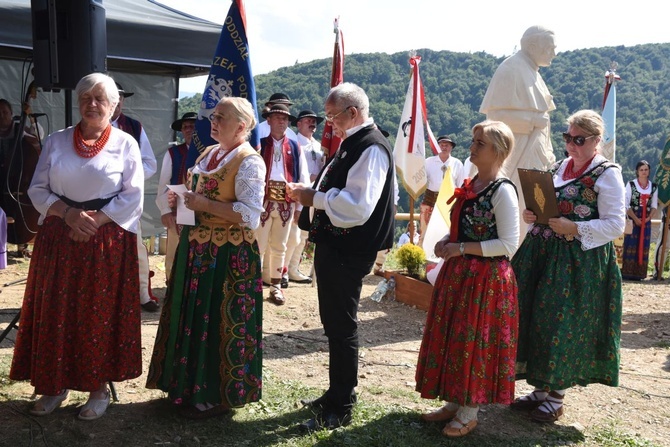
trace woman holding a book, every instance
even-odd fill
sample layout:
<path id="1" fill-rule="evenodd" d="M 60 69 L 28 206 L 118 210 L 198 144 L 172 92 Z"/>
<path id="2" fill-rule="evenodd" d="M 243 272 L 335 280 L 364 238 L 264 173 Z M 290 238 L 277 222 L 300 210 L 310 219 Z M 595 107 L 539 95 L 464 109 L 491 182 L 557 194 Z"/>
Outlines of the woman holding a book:
<path id="1" fill-rule="evenodd" d="M 651 216 L 658 207 L 658 186 L 649 179 L 650 173 L 650 164 L 645 160 L 640 160 L 636 166 L 636 179 L 626 183 L 626 209 L 627 218 L 633 221 L 632 233 L 625 236 L 623 247 L 623 263 L 621 271 L 624 279 L 640 280 L 647 278 L 647 272 L 651 234 Z"/>
<path id="2" fill-rule="evenodd" d="M 517 358 L 517 379 L 523 379 L 536 388 L 533 392 L 514 401 L 511 406 L 515 410 L 528 411 L 533 419 L 540 422 L 553 422 L 563 414 L 563 399 L 569 386 L 597 383 L 618 386 L 619 351 L 622 299 L 621 278 L 612 241 L 621 235 L 624 229 L 625 193 L 620 167 L 598 153 L 604 131 L 603 119 L 593 110 L 581 110 L 568 117 L 568 130 L 563 134 L 568 157 L 551 167 L 560 216 L 548 220 L 548 224 L 537 224 L 537 216 L 529 210 L 522 211 L 523 220 L 530 225 L 527 235 L 512 261 L 519 288 L 519 338 Z"/>

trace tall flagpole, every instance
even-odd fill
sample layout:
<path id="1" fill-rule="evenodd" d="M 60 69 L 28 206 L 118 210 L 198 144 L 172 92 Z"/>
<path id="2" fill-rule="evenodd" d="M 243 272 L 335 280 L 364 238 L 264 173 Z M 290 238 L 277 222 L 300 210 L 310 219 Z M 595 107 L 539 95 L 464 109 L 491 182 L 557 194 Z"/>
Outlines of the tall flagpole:
<path id="1" fill-rule="evenodd" d="M 416 60 L 417 55 L 415 50 L 411 50 L 409 53 L 410 59 L 410 65 L 411 67 L 410 72 L 414 74 L 412 80 L 414 84 L 413 88 L 415 93 L 413 98 L 416 103 L 419 90 L 420 80 L 418 74 L 418 64 L 420 60 Z M 410 219 L 410 242 L 414 245 L 414 233 L 413 229 L 414 225 L 415 199 L 411 194 L 409 197 Z M 413 112 L 412 116 L 415 120 L 410 131 L 408 149 L 411 152 L 416 135 L 416 119 L 417 117 L 415 113 L 416 109 L 416 104 L 413 107 Z M 423 100 L 422 102 L 421 106 L 423 106 Z M 422 134 L 420 137 L 424 138 Z"/>
<path id="2" fill-rule="evenodd" d="M 339 27 L 339 17 L 334 19 L 334 27 L 335 39 L 332 63 L 330 87 L 335 87 L 343 82 L 344 54 L 344 43 L 343 34 Z M 333 134 L 331 122 L 326 121 L 323 131 L 321 143 L 322 149 L 329 160 L 335 154 L 341 142 L 340 138 Z"/>
<path id="3" fill-rule="evenodd" d="M 602 108 L 602 116 L 605 126 L 605 131 L 603 137 L 602 155 L 612 162 L 615 162 L 616 152 L 616 87 L 615 83 L 620 80 L 620 76 L 616 72 L 618 65 L 614 60 L 610 65 L 610 69 L 605 74 L 606 81 L 605 86 Z"/>
<path id="4" fill-rule="evenodd" d="M 186 163 L 187 168 L 192 167 L 198 157 L 205 148 L 217 142 L 211 137 L 210 117 L 219 101 L 226 97 L 241 97 L 247 99 L 251 104 L 257 119 L 256 102 L 256 91 L 251 66 L 249 46 L 247 39 L 246 24 L 246 16 L 243 0 L 233 0 L 223 25 L 217 46 L 214 50 L 209 73 L 195 126 L 195 132 L 187 154 Z M 254 147 L 258 147 L 259 143 L 258 130 L 254 127 L 248 142 Z"/>
<path id="5" fill-rule="evenodd" d="M 399 180 L 409 195 L 410 234 L 412 242 L 414 234 L 412 230 L 415 217 L 415 202 L 426 189 L 425 152 L 425 128 L 426 124 L 425 111 L 425 101 L 419 68 L 421 57 L 416 55 L 416 51 L 411 51 L 409 55 L 410 73 L 410 80 L 398 128 L 394 149 L 394 162 L 398 172 Z"/>

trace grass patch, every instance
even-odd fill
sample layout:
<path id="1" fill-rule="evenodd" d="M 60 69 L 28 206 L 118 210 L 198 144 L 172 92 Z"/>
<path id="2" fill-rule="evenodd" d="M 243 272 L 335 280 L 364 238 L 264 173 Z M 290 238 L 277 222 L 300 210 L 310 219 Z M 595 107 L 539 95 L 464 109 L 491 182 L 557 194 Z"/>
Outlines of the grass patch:
<path id="1" fill-rule="evenodd" d="M 612 424 L 608 426 L 596 427 L 593 433 L 587 436 L 588 440 L 592 442 L 595 445 L 602 447 L 660 447 L 660 445 L 644 439 L 640 437 L 620 430 Z"/>
<path id="2" fill-rule="evenodd" d="M 92 424 L 76 420 L 77 404 L 71 404 L 44 418 L 32 418 L 27 413 L 25 389 L 20 392 L 7 378 L 11 356 L 3 355 L 0 359 L 0 416 L 3 420 L 3 440 L 9 445 L 24 445 L 32 438 L 52 447 L 77 445 L 122 446 L 177 445 L 181 447 L 227 446 L 271 447 L 351 446 L 372 447 L 431 447 L 436 446 L 481 447 L 590 446 L 613 447 L 658 447 L 651 442 L 619 430 L 613 425 L 590 428 L 583 432 L 571 426 L 538 424 L 502 405 L 483 406 L 479 417 L 480 425 L 468 436 L 458 439 L 447 439 L 441 433 L 442 425 L 420 422 L 417 404 L 425 407 L 426 401 L 410 390 L 379 386 L 360 393 L 351 425 L 337 430 L 306 433 L 299 430 L 298 424 L 312 417 L 311 410 L 301 407 L 300 398 L 319 396 L 323 390 L 306 386 L 298 380 L 286 380 L 267 368 L 264 373 L 263 400 L 235 411 L 232 416 L 200 421 L 190 421 L 179 417 L 166 399 L 148 398 L 140 402 L 122 402 L 112 404 L 106 416 Z"/>

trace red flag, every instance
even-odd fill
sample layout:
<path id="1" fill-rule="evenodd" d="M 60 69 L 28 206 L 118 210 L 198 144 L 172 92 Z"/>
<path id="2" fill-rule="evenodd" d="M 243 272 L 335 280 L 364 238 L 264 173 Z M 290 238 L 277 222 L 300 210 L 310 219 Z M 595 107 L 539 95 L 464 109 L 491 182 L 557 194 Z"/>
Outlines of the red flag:
<path id="1" fill-rule="evenodd" d="M 331 84 L 331 88 L 343 83 L 344 51 L 343 33 L 339 28 L 337 17 L 334 21 L 334 32 L 336 35 L 334 46 L 334 52 L 332 61 Z M 339 137 L 335 136 L 332 131 L 332 127 L 331 123 L 326 121 L 323 132 L 321 142 L 322 148 L 327 157 L 331 158 L 335 153 L 339 147 L 341 141 Z"/>

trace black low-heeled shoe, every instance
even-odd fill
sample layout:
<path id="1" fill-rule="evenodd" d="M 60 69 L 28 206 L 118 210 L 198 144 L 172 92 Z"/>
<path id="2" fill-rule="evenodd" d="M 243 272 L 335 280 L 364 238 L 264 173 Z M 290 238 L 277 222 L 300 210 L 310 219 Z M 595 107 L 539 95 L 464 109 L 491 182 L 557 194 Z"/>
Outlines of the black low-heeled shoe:
<path id="1" fill-rule="evenodd" d="M 299 427 L 302 431 L 308 432 L 322 430 L 322 429 L 333 430 L 351 424 L 352 418 L 350 412 L 340 414 L 329 412 L 325 412 L 315 415 L 315 417 L 300 424 Z"/>
<path id="2" fill-rule="evenodd" d="M 157 302 L 153 300 L 150 300 L 146 303 L 141 304 L 141 307 L 146 311 L 154 313 L 159 311 L 160 307 L 160 306 Z"/>
<path id="3" fill-rule="evenodd" d="M 300 403 L 305 407 L 309 407 L 316 410 L 321 411 L 325 406 L 327 399 L 325 394 L 317 398 L 311 399 L 304 398 L 306 399 L 300 399 Z"/>

